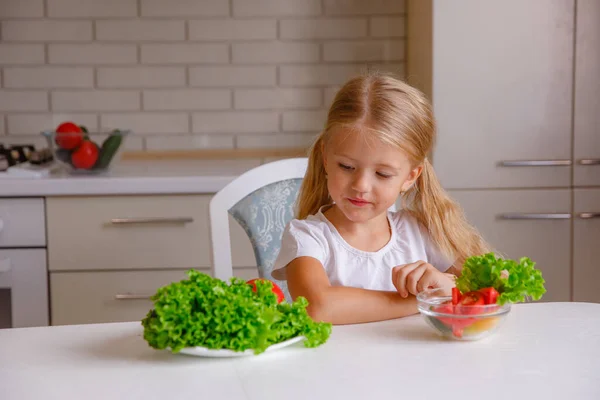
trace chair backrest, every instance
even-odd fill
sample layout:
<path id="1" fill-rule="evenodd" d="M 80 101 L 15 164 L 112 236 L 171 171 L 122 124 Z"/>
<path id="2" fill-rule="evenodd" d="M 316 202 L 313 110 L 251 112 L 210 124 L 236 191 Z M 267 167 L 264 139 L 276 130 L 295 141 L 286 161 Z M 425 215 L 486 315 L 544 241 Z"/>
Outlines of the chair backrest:
<path id="1" fill-rule="evenodd" d="M 243 228 L 250 239 L 258 266 L 259 277 L 273 280 L 271 273 L 275 259 L 279 251 L 283 231 L 288 222 L 294 218 L 294 207 L 298 192 L 307 167 L 307 158 L 292 158 L 268 163 L 250 170 L 235 179 L 217 193 L 209 203 L 212 270 L 213 276 L 226 281 L 233 276 L 231 253 L 231 246 L 228 215 L 232 216 Z M 285 282 L 275 282 L 281 287 L 289 302 L 291 299 Z"/>

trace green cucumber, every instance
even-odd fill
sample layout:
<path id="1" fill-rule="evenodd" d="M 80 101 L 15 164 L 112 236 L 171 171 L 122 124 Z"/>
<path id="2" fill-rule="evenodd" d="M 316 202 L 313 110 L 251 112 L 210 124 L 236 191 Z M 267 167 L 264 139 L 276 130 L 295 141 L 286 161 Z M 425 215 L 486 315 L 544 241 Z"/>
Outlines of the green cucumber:
<path id="1" fill-rule="evenodd" d="M 100 150 L 100 154 L 96 163 L 95 169 L 103 169 L 107 168 L 120 146 L 122 142 L 122 133 L 118 132 L 113 133 L 104 141 Z"/>

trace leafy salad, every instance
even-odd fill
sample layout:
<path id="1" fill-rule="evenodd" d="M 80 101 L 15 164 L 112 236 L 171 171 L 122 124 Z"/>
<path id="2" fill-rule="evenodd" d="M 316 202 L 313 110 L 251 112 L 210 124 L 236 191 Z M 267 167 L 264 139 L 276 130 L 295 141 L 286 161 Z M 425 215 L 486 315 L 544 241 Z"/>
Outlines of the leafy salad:
<path id="1" fill-rule="evenodd" d="M 518 261 L 497 257 L 493 252 L 483 255 L 467 258 L 463 266 L 461 276 L 456 279 L 456 286 L 452 290 L 452 299 L 431 308 L 435 312 L 443 314 L 429 319 L 438 329 L 457 338 L 473 338 L 491 331 L 499 323 L 500 319 L 494 316 L 478 319 L 478 315 L 497 312 L 505 303 L 514 303 L 526 301 L 528 297 L 538 301 L 546 291 L 541 271 L 535 269 L 535 263 L 525 256 Z"/>
<path id="2" fill-rule="evenodd" d="M 270 346 L 301 335 L 307 339 L 303 342 L 306 347 L 316 347 L 326 342 L 331 334 L 331 323 L 315 322 L 307 313 L 308 301 L 303 297 L 298 297 L 292 304 L 282 300 L 279 288 L 272 282 L 264 279 L 254 280 L 250 283 L 235 277 L 228 283 L 195 270 L 189 270 L 187 279 L 159 288 L 153 297 L 154 307 L 141 322 L 144 329 L 143 336 L 150 346 L 156 349 L 164 349 L 169 348 L 175 353 L 186 347 L 200 346 L 212 349 L 227 349 L 237 351 L 253 350 L 255 354 L 260 354 Z"/>
<path id="3" fill-rule="evenodd" d="M 518 261 L 497 257 L 493 252 L 479 256 L 474 256 L 466 259 L 460 276 L 456 281 L 456 287 L 460 293 L 453 293 L 453 301 L 456 296 L 465 296 L 473 292 L 481 293 L 485 304 L 499 304 L 523 302 L 528 298 L 539 300 L 546 291 L 541 271 L 535 268 L 535 262 L 525 256 Z"/>

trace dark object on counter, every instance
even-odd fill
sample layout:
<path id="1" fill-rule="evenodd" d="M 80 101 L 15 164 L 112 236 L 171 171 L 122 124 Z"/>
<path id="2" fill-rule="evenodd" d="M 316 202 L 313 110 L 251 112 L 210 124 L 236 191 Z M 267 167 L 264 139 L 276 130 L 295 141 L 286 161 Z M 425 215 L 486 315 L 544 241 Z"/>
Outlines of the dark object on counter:
<path id="1" fill-rule="evenodd" d="M 1 154 L 0 155 L 0 172 L 5 171 L 9 168 L 9 164 L 7 159 L 5 155 Z"/>
<path id="2" fill-rule="evenodd" d="M 49 148 L 46 148 L 39 151 L 35 151 L 30 154 L 29 162 L 34 165 L 42 165 L 50 162 L 54 160 L 52 152 Z"/>
<path id="3" fill-rule="evenodd" d="M 30 154 L 35 151 L 35 147 L 32 145 L 14 145 L 6 147 L 0 143 L 0 155 L 4 156 L 8 162 L 9 166 L 11 166 L 29 161 Z"/>

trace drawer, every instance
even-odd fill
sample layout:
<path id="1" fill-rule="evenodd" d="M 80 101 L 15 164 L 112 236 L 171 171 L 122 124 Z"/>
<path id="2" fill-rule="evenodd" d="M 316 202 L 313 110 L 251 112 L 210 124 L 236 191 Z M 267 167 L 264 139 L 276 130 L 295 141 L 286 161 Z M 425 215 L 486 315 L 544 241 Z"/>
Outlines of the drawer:
<path id="1" fill-rule="evenodd" d="M 598 289 L 598 282 L 600 282 L 600 266 L 598 262 L 600 258 L 600 208 L 600 189 L 574 189 L 574 210 L 576 217 L 574 221 L 573 258 L 573 269 L 574 279 L 573 286 L 574 290 L 573 297 L 573 301 L 600 303 L 600 292 Z"/>
<path id="2" fill-rule="evenodd" d="M 153 271 L 70 272 L 51 272 L 50 277 L 51 307 L 51 325 L 60 325 L 136 321 L 140 321 L 152 307 L 152 301 L 146 298 L 155 293 L 158 288 L 187 277 L 185 270 L 159 270 Z M 247 280 L 258 276 L 256 268 L 236 268 L 233 274 Z M 129 299 L 117 299 L 116 295 L 128 295 Z M 209 273 L 208 269 L 199 269 L 204 272 Z"/>
<path id="3" fill-rule="evenodd" d="M 569 301 L 571 297 L 571 221 L 570 217 L 571 205 L 571 190 L 492 190 L 466 191 L 449 191 L 450 195 L 456 199 L 464 209 L 467 217 L 479 230 L 492 246 L 508 258 L 515 259 L 526 256 L 536 262 L 536 268 L 540 269 L 546 282 L 545 286 L 547 291 L 540 301 Z"/>
<path id="4" fill-rule="evenodd" d="M 90 270 L 181 269 L 210 267 L 210 246 L 208 220 L 208 207 L 211 195 L 169 195 L 165 196 L 116 196 L 47 198 L 49 268 L 51 271 L 68 270 Z M 232 223 L 231 232 L 233 246 L 232 253 L 234 266 L 255 267 L 256 263 L 250 242 L 242 228 L 230 218 Z"/>
<path id="5" fill-rule="evenodd" d="M 8 248 L 15 247 L 46 247 L 46 230 L 44 206 L 44 200 L 40 198 L 11 198 L 9 199 L 0 199 L 0 247 Z"/>

